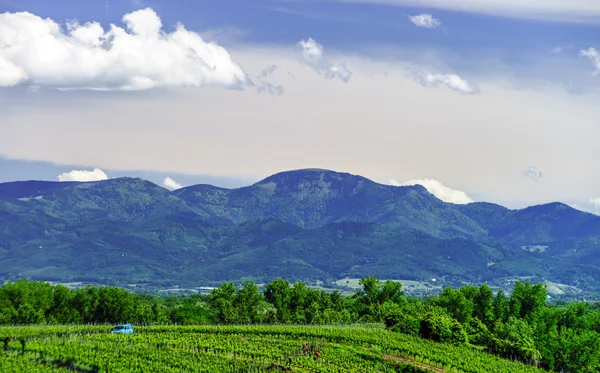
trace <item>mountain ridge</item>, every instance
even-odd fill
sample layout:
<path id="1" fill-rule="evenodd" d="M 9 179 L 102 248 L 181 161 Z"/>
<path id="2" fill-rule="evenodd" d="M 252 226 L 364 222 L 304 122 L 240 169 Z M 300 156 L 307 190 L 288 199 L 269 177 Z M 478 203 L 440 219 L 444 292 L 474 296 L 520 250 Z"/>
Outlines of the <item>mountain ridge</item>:
<path id="1" fill-rule="evenodd" d="M 316 279 L 330 282 L 342 276 L 372 276 L 424 280 L 433 276 L 452 282 L 502 281 L 521 276 L 566 283 L 590 291 L 600 288 L 593 280 L 600 269 L 597 243 L 600 239 L 600 217 L 579 211 L 558 202 L 519 209 L 510 209 L 484 201 L 461 205 L 443 202 L 421 186 L 394 186 L 377 183 L 362 176 L 317 169 L 280 172 L 246 187 L 230 189 L 201 184 L 170 191 L 143 179 L 122 178 L 86 183 L 25 181 L 0 184 L 0 278 L 7 280 L 21 277 L 67 281 L 85 278 L 107 283 L 194 283 L 249 278 L 261 281 L 280 276 L 298 280 Z"/>

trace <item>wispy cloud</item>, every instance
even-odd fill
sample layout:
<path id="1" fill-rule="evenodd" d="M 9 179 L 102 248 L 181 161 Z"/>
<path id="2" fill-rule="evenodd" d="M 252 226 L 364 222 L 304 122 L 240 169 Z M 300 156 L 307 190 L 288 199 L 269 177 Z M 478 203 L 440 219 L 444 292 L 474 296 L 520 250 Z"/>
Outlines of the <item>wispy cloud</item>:
<path id="1" fill-rule="evenodd" d="M 435 74 L 429 73 L 425 74 L 416 72 L 417 75 L 422 85 L 426 87 L 435 87 L 441 85 L 443 85 L 449 88 L 462 94 L 476 94 L 480 92 L 479 88 L 476 85 L 469 82 L 456 74 Z"/>
<path id="2" fill-rule="evenodd" d="M 595 70 L 594 74 L 600 74 L 600 54 L 595 48 L 591 47 L 586 50 L 581 50 L 580 53 L 581 56 L 587 58 L 591 60 L 594 66 Z"/>
<path id="3" fill-rule="evenodd" d="M 440 27 L 442 24 L 440 20 L 435 18 L 430 14 L 419 14 L 421 15 L 409 16 L 410 21 L 415 25 L 422 28 L 432 29 Z"/>
<path id="4" fill-rule="evenodd" d="M 268 7 L 264 9 L 269 11 L 286 14 L 299 16 L 308 18 L 320 21 L 335 22 L 358 22 L 364 19 L 364 15 L 353 15 L 341 14 L 337 13 L 333 14 L 324 13 L 323 11 L 314 11 L 304 10 L 288 7 Z"/>
<path id="5" fill-rule="evenodd" d="M 148 8 L 123 15 L 124 28 L 113 25 L 106 31 L 97 21 L 81 25 L 76 20 L 68 22 L 64 28 L 56 21 L 25 12 L 0 14 L 0 45 L 10 45 L 12 48 L 0 48 L 0 86 L 12 86 L 24 84 L 72 89 L 137 90 L 168 86 L 198 86 L 210 85 L 237 87 L 248 83 L 246 75 L 242 68 L 233 61 L 226 49 L 214 43 L 207 43 L 199 34 L 187 30 L 182 24 L 178 24 L 175 31 L 168 33 L 163 30 L 161 19 L 152 9 Z M 20 30 L 18 38 L 15 33 L 1 30 Z"/>
<path id="6" fill-rule="evenodd" d="M 233 26 L 227 26 L 223 27 L 217 28 L 207 30 L 199 33 L 203 40 L 219 43 L 227 43 L 238 42 L 249 35 L 249 31 L 248 30 Z"/>
<path id="7" fill-rule="evenodd" d="M 265 92 L 268 93 L 272 95 L 282 95 L 284 92 L 284 88 L 280 85 L 275 85 L 265 81 L 264 81 L 256 87 L 259 93 Z"/>
<path id="8" fill-rule="evenodd" d="M 421 185 L 427 189 L 432 194 L 444 202 L 459 204 L 467 204 L 473 202 L 473 199 L 464 192 L 459 190 L 453 189 L 443 184 L 439 181 L 434 179 L 421 179 L 419 180 L 412 180 L 402 183 L 400 183 L 395 180 L 390 180 L 388 184 L 396 186 L 402 186 Z"/>
<path id="9" fill-rule="evenodd" d="M 533 166 L 529 166 L 524 170 L 523 175 L 526 177 L 536 182 L 543 178 L 543 174 L 537 167 Z"/>
<path id="10" fill-rule="evenodd" d="M 74 170 L 58 175 L 57 180 L 63 182 L 70 181 L 85 182 L 105 180 L 109 178 L 106 173 L 100 169 L 96 168 L 92 170 Z"/>
<path id="11" fill-rule="evenodd" d="M 342 81 L 347 82 L 350 80 L 352 73 L 346 66 L 345 64 L 333 64 L 324 59 L 324 47 L 310 37 L 306 40 L 299 41 L 299 44 L 302 48 L 302 55 L 305 63 L 319 73 L 325 76 L 325 78 L 332 79 L 338 76 Z"/>
<path id="12" fill-rule="evenodd" d="M 367 0 L 329 0 L 338 2 L 349 3 L 383 4 L 401 6 L 407 6 L 448 10 L 487 14 L 514 18 L 550 20 L 560 22 L 579 22 L 600 23 L 600 8 L 596 0 L 484 0 Z"/>
<path id="13" fill-rule="evenodd" d="M 264 77 L 266 77 L 274 73 L 277 68 L 277 66 L 275 65 L 270 65 L 266 67 L 261 71 L 261 76 Z"/>
<path id="14" fill-rule="evenodd" d="M 180 184 L 174 180 L 170 177 L 166 177 L 163 182 L 163 187 L 170 190 L 174 190 L 178 189 L 183 188 L 183 185 Z"/>
<path id="15" fill-rule="evenodd" d="M 257 85 L 257 91 L 260 93 L 266 92 L 272 95 L 281 95 L 284 93 L 284 89 L 281 85 L 277 85 L 273 84 L 266 80 L 266 78 L 272 75 L 277 69 L 276 65 L 272 64 L 265 67 L 257 77 L 258 81 Z"/>
<path id="16" fill-rule="evenodd" d="M 130 3 L 132 7 L 137 8 L 141 8 L 146 6 L 145 1 L 143 0 L 130 0 Z"/>
<path id="17" fill-rule="evenodd" d="M 279 85 L 275 85 L 268 82 L 264 82 L 261 86 L 258 87 L 258 92 L 266 92 L 272 95 L 277 96 L 281 96 L 283 93 L 283 87 Z"/>

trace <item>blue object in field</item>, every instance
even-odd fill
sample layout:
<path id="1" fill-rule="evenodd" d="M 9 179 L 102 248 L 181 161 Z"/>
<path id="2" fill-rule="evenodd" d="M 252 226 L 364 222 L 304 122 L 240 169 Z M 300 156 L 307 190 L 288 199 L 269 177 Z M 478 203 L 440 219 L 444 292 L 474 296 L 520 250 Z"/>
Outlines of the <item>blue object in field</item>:
<path id="1" fill-rule="evenodd" d="M 115 326 L 113 330 L 112 331 L 113 334 L 131 334 L 135 331 L 134 330 L 131 324 L 121 324 L 116 326 Z"/>

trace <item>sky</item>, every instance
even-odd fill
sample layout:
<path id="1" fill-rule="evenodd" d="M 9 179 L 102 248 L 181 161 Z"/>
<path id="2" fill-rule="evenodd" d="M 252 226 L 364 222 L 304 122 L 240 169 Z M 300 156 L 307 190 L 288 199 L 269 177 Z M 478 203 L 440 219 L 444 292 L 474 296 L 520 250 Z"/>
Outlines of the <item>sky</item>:
<path id="1" fill-rule="evenodd" d="M 440 199 L 455 203 L 488 201 L 516 208 L 557 201 L 600 215 L 600 173 L 594 171 L 600 155 L 597 139 L 600 133 L 600 3 L 596 0 L 241 0 L 120 0 L 0 0 L 0 182 L 19 180 L 90 181 L 123 176 L 142 177 L 170 189 L 200 183 L 239 188 L 275 173 L 298 168 L 322 168 L 362 175 L 378 182 L 396 185 L 422 184 Z"/>

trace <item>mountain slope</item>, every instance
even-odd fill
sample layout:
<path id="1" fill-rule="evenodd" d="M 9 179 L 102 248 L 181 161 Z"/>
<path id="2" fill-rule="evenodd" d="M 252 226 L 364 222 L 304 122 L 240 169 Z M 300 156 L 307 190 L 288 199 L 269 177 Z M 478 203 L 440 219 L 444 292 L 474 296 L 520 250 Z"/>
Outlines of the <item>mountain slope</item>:
<path id="1" fill-rule="evenodd" d="M 11 202 L 30 214 L 38 216 L 46 215 L 68 220 L 85 220 L 106 219 L 120 221 L 142 220 L 148 218 L 178 213 L 190 213 L 204 217 L 208 215 L 192 208 L 166 190 L 148 181 L 128 178 L 116 179 L 85 183 L 35 182 L 25 182 L 22 188 L 16 183 L 0 184 L 0 198 L 7 202 Z"/>
<path id="2" fill-rule="evenodd" d="M 522 245 L 543 245 L 562 240 L 575 239 L 580 239 L 584 237 L 597 237 L 600 232 L 600 217 L 576 210 L 562 203 L 553 203 L 529 207 L 521 210 L 510 210 L 497 205 L 482 203 L 474 203 L 458 207 L 464 214 L 470 217 L 488 232 L 491 238 L 507 243 Z"/>
<path id="3" fill-rule="evenodd" d="M 185 201 L 190 205 L 207 210 L 215 216 L 228 219 L 235 224 L 268 218 L 273 218 L 309 229 L 317 228 L 334 222 L 353 221 L 365 221 L 424 230 L 431 232 L 438 236 L 449 237 L 459 236 L 464 237 L 483 238 L 487 234 L 472 219 L 463 214 L 452 205 L 444 203 L 432 195 L 422 186 L 399 187 L 379 184 L 360 176 L 315 169 L 285 172 L 274 175 L 248 187 L 231 190 L 204 185 L 192 186 L 175 191 L 174 194 Z"/>
<path id="4" fill-rule="evenodd" d="M 274 278 L 335 280 L 345 276 L 352 277 L 370 275 L 386 278 L 425 280 L 434 276 L 450 283 L 489 281 L 499 283 L 517 276 L 527 276 L 575 285 L 588 290 L 600 290 L 594 279 L 600 274 L 598 243 L 600 236 L 600 217 L 578 211 L 558 203 L 513 210 L 487 203 L 456 205 L 442 202 L 420 186 L 398 187 L 379 184 L 360 176 L 323 170 L 310 169 L 279 173 L 248 187 L 227 189 L 206 185 L 195 185 L 172 192 L 144 180 L 125 178 L 86 183 L 20 182 L 0 184 L 0 277 L 8 280 L 21 277 L 66 281 L 93 281 L 116 284 L 137 283 L 167 283 L 198 284 L 250 278 L 260 281 Z"/>

